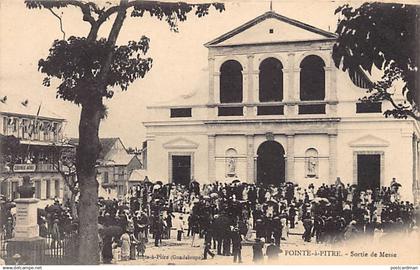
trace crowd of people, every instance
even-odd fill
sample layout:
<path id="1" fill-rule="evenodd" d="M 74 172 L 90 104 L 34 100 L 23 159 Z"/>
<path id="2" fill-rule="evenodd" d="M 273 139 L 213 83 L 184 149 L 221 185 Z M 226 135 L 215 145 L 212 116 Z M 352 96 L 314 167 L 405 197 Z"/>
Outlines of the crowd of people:
<path id="1" fill-rule="evenodd" d="M 279 256 L 282 241 L 288 241 L 289 231 L 300 225 L 304 230 L 302 237 L 303 241 L 332 244 L 345 242 L 360 236 L 370 238 L 378 231 L 387 234 L 393 232 L 410 232 L 417 229 L 418 213 L 412 203 L 400 200 L 399 193 L 400 186 L 394 179 L 389 187 L 384 187 L 373 190 L 360 188 L 356 185 L 344 185 L 339 180 L 333 185 L 323 184 L 316 189 L 312 184 L 305 188 L 290 182 L 282 183 L 279 187 L 245 183 L 236 180 L 230 183 L 201 184 L 194 180 L 187 186 L 159 182 L 153 183 L 147 180 L 140 185 L 131 188 L 125 199 L 108 199 L 100 198 L 98 223 L 100 243 L 99 250 L 103 263 L 109 263 L 114 259 L 128 260 L 145 257 L 147 244 L 151 240 L 151 245 L 160 246 L 167 239 L 171 238 L 171 231 L 175 231 L 177 241 L 182 241 L 187 236 L 193 248 L 203 243 L 203 259 L 216 256 L 233 256 L 233 262 L 242 262 L 241 251 L 243 242 L 252 245 L 254 262 L 259 262 L 264 258 L 263 247 L 268 258 L 274 259 Z M 57 201 L 39 212 L 40 236 L 50 235 L 56 245 L 67 234 L 77 230 L 77 220 L 73 220 L 69 207 Z M 4 208 L 2 214 L 8 222 L 1 224 L 8 238 L 12 236 L 13 220 L 10 209 Z"/>
<path id="2" fill-rule="evenodd" d="M 409 232 L 416 229 L 417 219 L 414 204 L 399 200 L 398 183 L 391 183 L 390 187 L 384 187 L 373 190 L 363 190 L 355 185 L 344 185 L 339 181 L 332 185 L 323 184 L 317 189 L 311 184 L 306 189 L 289 182 L 284 183 L 278 187 L 243 183 L 237 180 L 230 183 L 216 183 L 200 185 L 197 181 L 192 181 L 189 186 L 146 182 L 129 190 L 126 202 L 114 200 L 104 200 L 101 204 L 100 223 L 113 232 L 120 228 L 123 236 L 117 237 L 106 234 L 103 242 L 102 255 L 104 261 L 112 260 L 112 246 L 121 246 L 121 256 L 123 260 L 143 257 L 148 239 L 154 239 L 154 246 L 160 246 L 163 239 L 171 238 L 171 229 L 176 231 L 178 242 L 186 235 L 191 241 L 191 246 L 197 246 L 197 239 L 203 239 L 203 259 L 207 259 L 208 255 L 233 256 L 235 262 L 241 262 L 241 248 L 244 241 L 253 245 L 255 261 L 259 260 L 264 244 L 268 245 L 266 253 L 273 257 L 279 256 L 281 241 L 287 240 L 290 231 L 301 221 L 304 229 L 302 241 L 333 244 L 357 238 L 358 236 L 373 237 L 375 230 L 385 233 L 396 232 Z"/>

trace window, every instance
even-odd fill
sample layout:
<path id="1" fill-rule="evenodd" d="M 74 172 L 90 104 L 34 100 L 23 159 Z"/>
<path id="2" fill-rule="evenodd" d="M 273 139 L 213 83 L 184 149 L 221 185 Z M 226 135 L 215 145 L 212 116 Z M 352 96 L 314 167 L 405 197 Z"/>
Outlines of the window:
<path id="1" fill-rule="evenodd" d="M 50 122 L 43 122 L 43 127 L 44 141 L 48 141 L 50 140 L 50 136 L 51 124 Z"/>
<path id="2" fill-rule="evenodd" d="M 284 113 L 284 106 L 258 106 L 257 109 L 257 115 L 283 115 Z"/>
<path id="3" fill-rule="evenodd" d="M 103 183 L 109 183 L 109 177 L 108 172 L 103 172 Z"/>
<path id="4" fill-rule="evenodd" d="M 190 108 L 171 108 L 170 111 L 170 116 L 171 118 L 184 117 L 191 117 L 192 115 L 192 109 Z"/>
<path id="5" fill-rule="evenodd" d="M 22 120 L 21 124 L 22 122 L 21 129 L 21 134 L 23 139 L 29 139 L 29 134 L 28 134 L 30 123 L 28 119 L 22 119 L 21 122 Z"/>
<path id="6" fill-rule="evenodd" d="M 237 106 L 233 107 L 219 107 L 218 110 L 218 116 L 242 116 L 243 114 L 243 107 L 241 106 Z"/>
<path id="7" fill-rule="evenodd" d="M 325 114 L 325 104 L 308 104 L 306 105 L 299 105 L 298 108 L 298 113 L 301 114 Z"/>
<path id="8" fill-rule="evenodd" d="M 242 102 L 243 98 L 243 87 L 242 68 L 241 64 L 237 61 L 233 60 L 228 60 L 221 65 L 220 72 L 220 103 L 238 103 Z"/>
<path id="9" fill-rule="evenodd" d="M 36 180 L 34 181 L 35 185 L 35 196 L 37 199 L 41 199 L 41 180 Z"/>
<path id="10" fill-rule="evenodd" d="M 59 137 L 58 139 L 59 129 L 59 123 L 53 123 L 52 128 L 54 138 L 53 139 L 54 141 L 58 141 Z"/>
<path id="11" fill-rule="evenodd" d="M 274 29 L 270 28 L 272 29 L 269 29 L 269 33 L 272 34 L 274 33 Z"/>
<path id="12" fill-rule="evenodd" d="M 60 180 L 58 179 L 53 180 L 55 181 L 55 197 L 59 198 L 60 196 Z"/>
<path id="13" fill-rule="evenodd" d="M 264 59 L 261 63 L 259 69 L 259 98 L 260 102 L 268 102 L 283 101 L 283 70 L 282 72 L 283 67 L 281 62 L 275 58 L 271 58 Z"/>
<path id="14" fill-rule="evenodd" d="M 356 103 L 356 113 L 381 113 L 382 111 L 382 103 L 380 102 L 359 102 L 361 103 Z"/>
<path id="15" fill-rule="evenodd" d="M 9 121 L 8 117 L 3 117 L 3 133 L 4 135 L 8 135 L 8 131 Z"/>
<path id="16" fill-rule="evenodd" d="M 125 172 L 125 168 L 122 166 L 116 166 L 118 167 L 114 167 L 114 179 L 117 180 L 124 180 Z"/>
<path id="17" fill-rule="evenodd" d="M 304 58 L 300 65 L 301 70 L 300 73 L 300 100 L 304 101 L 323 100 L 325 99 L 325 69 L 324 71 L 325 63 L 319 56 L 311 55 Z"/>
<path id="18" fill-rule="evenodd" d="M 46 181 L 46 199 L 52 198 L 51 197 L 51 182 L 48 178 Z"/>

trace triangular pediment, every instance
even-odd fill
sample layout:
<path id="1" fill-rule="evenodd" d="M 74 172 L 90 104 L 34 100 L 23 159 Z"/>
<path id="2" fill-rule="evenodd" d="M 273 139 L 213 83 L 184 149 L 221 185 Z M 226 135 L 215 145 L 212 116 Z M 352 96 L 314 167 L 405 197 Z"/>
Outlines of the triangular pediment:
<path id="1" fill-rule="evenodd" d="M 390 143 L 387 141 L 381 138 L 371 135 L 367 135 L 359 138 L 350 142 L 349 145 L 352 147 L 384 147 L 389 146 Z"/>
<path id="2" fill-rule="evenodd" d="M 337 35 L 323 30 L 284 16 L 278 14 L 272 11 L 270 11 L 246 23 L 223 35 L 205 44 L 206 47 L 227 46 L 254 44 L 259 44 L 276 43 L 300 41 L 310 41 L 331 39 L 335 39 Z"/>
<path id="3" fill-rule="evenodd" d="M 198 146 L 198 144 L 190 140 L 183 138 L 177 138 L 172 140 L 171 140 L 166 143 L 163 144 L 163 147 L 167 149 L 196 149 Z"/>

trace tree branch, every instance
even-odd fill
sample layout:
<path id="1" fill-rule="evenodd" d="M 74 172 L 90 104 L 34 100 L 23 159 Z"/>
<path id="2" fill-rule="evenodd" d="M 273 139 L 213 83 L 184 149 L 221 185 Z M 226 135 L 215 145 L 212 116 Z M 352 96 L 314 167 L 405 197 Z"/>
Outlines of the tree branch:
<path id="1" fill-rule="evenodd" d="M 67 1 L 69 6 L 70 5 L 76 6 L 80 8 L 83 14 L 83 20 L 88 22 L 92 25 L 96 23 L 95 19 L 92 17 L 90 9 L 89 4 L 83 3 L 79 1 L 75 0 L 67 0 L 66 3 Z"/>
<path id="2" fill-rule="evenodd" d="M 58 18 L 60 25 L 60 29 L 63 34 L 63 40 L 66 40 L 66 34 L 64 30 L 63 31 L 63 27 L 62 18 L 55 13 L 51 8 L 48 8 L 48 9 L 54 16 Z"/>

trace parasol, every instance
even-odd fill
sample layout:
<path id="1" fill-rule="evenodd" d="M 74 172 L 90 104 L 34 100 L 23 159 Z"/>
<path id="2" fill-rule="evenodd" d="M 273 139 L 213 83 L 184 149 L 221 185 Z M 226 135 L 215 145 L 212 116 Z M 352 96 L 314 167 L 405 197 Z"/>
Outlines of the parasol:
<path id="1" fill-rule="evenodd" d="M 322 204 L 328 204 L 329 202 L 329 200 L 325 198 L 317 197 L 312 200 L 313 203 Z"/>

